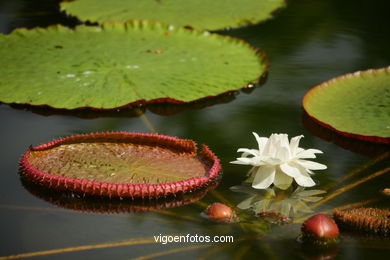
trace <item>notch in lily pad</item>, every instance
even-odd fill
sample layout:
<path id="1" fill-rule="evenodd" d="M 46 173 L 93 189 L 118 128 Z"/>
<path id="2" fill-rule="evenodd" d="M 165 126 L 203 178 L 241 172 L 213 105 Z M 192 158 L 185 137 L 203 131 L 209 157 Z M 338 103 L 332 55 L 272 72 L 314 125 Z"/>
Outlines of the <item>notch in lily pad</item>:
<path id="1" fill-rule="evenodd" d="M 22 157 L 20 163 L 22 175 L 36 184 L 59 191 L 70 191 L 81 194 L 104 197 L 137 198 L 154 198 L 165 197 L 171 194 L 178 194 L 187 193 L 203 188 L 218 178 L 221 167 L 218 159 L 206 145 L 202 145 L 202 150 L 198 153 L 195 142 L 162 135 L 120 132 L 78 135 L 59 139 L 34 147 L 30 147 Z"/>

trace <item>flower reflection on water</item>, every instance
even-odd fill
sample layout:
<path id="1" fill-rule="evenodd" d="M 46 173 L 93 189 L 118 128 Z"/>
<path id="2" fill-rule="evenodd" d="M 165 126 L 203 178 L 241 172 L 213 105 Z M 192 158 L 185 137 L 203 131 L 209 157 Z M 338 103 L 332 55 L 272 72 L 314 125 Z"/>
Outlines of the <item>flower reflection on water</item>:
<path id="1" fill-rule="evenodd" d="M 257 216 L 262 217 L 273 222 L 283 223 L 290 222 L 290 219 L 298 216 L 302 213 L 308 213 L 313 212 L 307 204 L 307 203 L 316 202 L 323 198 L 317 195 L 326 193 L 326 191 L 316 189 L 306 190 L 302 187 L 298 187 L 294 190 L 291 186 L 288 190 L 281 190 L 275 187 L 262 190 L 255 189 L 246 183 L 231 187 L 231 190 L 235 192 L 246 193 L 248 197 L 236 206 L 240 209 L 244 210 L 251 209 Z"/>

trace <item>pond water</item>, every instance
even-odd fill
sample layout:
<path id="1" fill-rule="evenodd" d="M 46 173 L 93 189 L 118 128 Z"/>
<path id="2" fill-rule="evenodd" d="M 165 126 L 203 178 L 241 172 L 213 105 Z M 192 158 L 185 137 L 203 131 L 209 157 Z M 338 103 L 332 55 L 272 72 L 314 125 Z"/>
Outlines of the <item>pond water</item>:
<path id="1" fill-rule="evenodd" d="M 312 87 L 336 76 L 355 71 L 388 66 L 390 62 L 389 12 L 390 4 L 385 0 L 375 0 L 365 4 L 354 1 L 323 0 L 319 1 L 291 0 L 286 8 L 277 13 L 274 19 L 250 27 L 218 32 L 243 39 L 268 53 L 270 67 L 266 81 L 249 92 L 239 91 L 209 102 L 181 106 L 158 105 L 138 108 L 144 112 L 141 117 L 130 111 L 107 113 L 98 118 L 95 114 L 60 113 L 42 109 L 35 111 L 25 108 L 0 104 L 0 141 L 1 145 L 0 182 L 0 256 L 17 255 L 39 259 L 126 259 L 137 257 L 145 259 L 156 257 L 163 259 L 183 258 L 244 259 L 260 258 L 267 259 L 316 259 L 320 257 L 343 259 L 381 259 L 390 254 L 390 240 L 372 236 L 343 233 L 340 242 L 334 247 L 324 250 L 303 247 L 297 240 L 302 219 L 311 214 L 306 213 L 297 216 L 293 224 L 281 226 L 269 223 L 244 212 L 242 223 L 224 224 L 211 222 L 199 215 L 209 203 L 222 202 L 235 206 L 245 199 L 245 194 L 233 192 L 229 188 L 242 182 L 249 168 L 228 163 L 237 157 L 236 149 L 242 147 L 257 147 L 251 131 L 267 137 L 272 133 L 287 133 L 291 136 L 304 135 L 300 145 L 305 148 L 316 148 L 325 152 L 316 161 L 328 165 L 328 170 L 316 172 L 317 189 L 329 187 L 328 194 L 349 183 L 353 183 L 388 167 L 390 159 L 382 155 L 389 147 L 369 146 L 331 135 L 323 129 L 313 130 L 301 107 L 301 97 Z M 206 143 L 221 160 L 223 176 L 218 186 L 206 194 L 201 191 L 185 201 L 140 202 L 91 200 L 43 191 L 21 180 L 18 173 L 19 158 L 30 145 L 36 145 L 60 137 L 83 133 L 111 131 L 150 132 L 154 130 L 161 134 L 194 140 L 199 144 Z M 43 27 L 57 23 L 73 26 L 78 22 L 59 13 L 56 0 L 28 0 L 0 1 L 0 33 L 8 33 L 18 27 Z M 389 197 L 382 196 L 379 190 L 390 187 L 390 173 L 385 173 L 346 191 L 314 208 L 314 212 L 324 212 L 331 214 L 333 208 L 356 203 L 366 206 L 389 208 Z M 173 243 L 163 244 L 154 242 L 153 237 L 177 234 L 206 235 L 228 235 L 234 237 L 234 243 Z M 341 178 L 352 172 L 357 174 L 340 183 Z M 149 212 L 148 207 L 160 208 Z M 27 253 L 38 252 L 36 256 Z"/>

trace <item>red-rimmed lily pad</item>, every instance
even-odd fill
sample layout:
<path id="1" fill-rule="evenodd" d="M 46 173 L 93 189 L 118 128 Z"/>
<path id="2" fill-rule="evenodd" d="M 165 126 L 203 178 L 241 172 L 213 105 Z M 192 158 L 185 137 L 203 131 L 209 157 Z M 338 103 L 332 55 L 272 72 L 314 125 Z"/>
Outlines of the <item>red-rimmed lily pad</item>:
<path id="1" fill-rule="evenodd" d="M 108 197 L 130 197 L 153 198 L 164 197 L 170 194 L 186 193 L 204 187 L 217 178 L 220 171 L 220 163 L 216 156 L 203 144 L 201 152 L 197 152 L 195 143 L 190 140 L 184 140 L 172 137 L 151 134 L 115 132 L 113 133 L 103 133 L 79 135 L 59 139 L 34 147 L 30 147 L 20 161 L 21 173 L 28 179 L 37 184 L 53 189 L 62 191 L 66 190 L 89 195 Z"/>
<path id="2" fill-rule="evenodd" d="M 331 130 L 330 128 L 320 124 L 312 118 L 305 113 L 303 113 L 302 121 L 304 126 L 310 133 L 319 137 L 325 140 L 333 143 L 345 149 L 371 157 L 376 157 L 382 155 L 388 151 L 389 149 L 388 145 L 384 143 L 379 143 L 367 141 L 343 135 Z"/>
<path id="3" fill-rule="evenodd" d="M 385 68 L 366 70 L 344 75 L 323 83 L 315 87 L 305 94 L 303 101 L 303 106 L 307 114 L 318 123 L 330 129 L 346 136 L 368 141 L 382 143 L 390 143 L 390 67 Z"/>
<path id="4" fill-rule="evenodd" d="M 107 110 L 147 103 L 167 102 L 172 103 L 188 103 L 234 91 L 258 82 L 267 69 L 267 62 L 263 53 L 241 40 L 230 37 L 143 21 L 132 21 L 125 23 L 105 23 L 100 26 L 88 26 L 82 25 L 72 29 L 61 26 L 54 26 L 44 29 L 38 28 L 30 30 L 18 29 L 8 35 L 0 35 L 0 55 L 3 65 L 0 71 L 0 102 L 38 106 L 47 106 L 58 109 L 71 109 L 90 108 L 100 110 Z"/>

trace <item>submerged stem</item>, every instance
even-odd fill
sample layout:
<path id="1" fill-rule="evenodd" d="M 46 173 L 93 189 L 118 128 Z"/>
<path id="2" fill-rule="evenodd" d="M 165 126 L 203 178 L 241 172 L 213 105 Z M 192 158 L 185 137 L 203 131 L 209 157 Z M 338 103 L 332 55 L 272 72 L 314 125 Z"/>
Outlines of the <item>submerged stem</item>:
<path id="1" fill-rule="evenodd" d="M 343 210 L 352 208 L 361 207 L 370 204 L 379 200 L 381 200 L 378 198 L 373 198 L 371 199 L 353 203 L 351 203 L 334 208 L 323 211 L 317 212 L 314 214 L 327 214 L 331 213 L 336 210 Z M 298 219 L 296 219 L 295 218 L 294 223 L 301 223 L 309 217 L 315 213 L 308 215 L 307 215 Z"/>
<path id="2" fill-rule="evenodd" d="M 376 177 L 384 174 L 389 172 L 390 171 L 390 167 L 389 167 L 382 170 L 376 172 L 368 176 L 349 184 L 338 189 L 326 196 L 320 201 L 312 205 L 311 208 L 313 209 L 319 206 L 333 198 L 357 186 L 363 183 Z"/>
<path id="3" fill-rule="evenodd" d="M 173 217 L 182 219 L 191 221 L 200 222 L 201 220 L 197 218 L 190 216 L 182 214 L 179 214 L 171 211 L 163 210 L 159 210 L 154 212 L 169 216 L 173 216 Z"/>
<path id="4" fill-rule="evenodd" d="M 336 210 L 342 210 L 359 207 L 366 206 L 364 205 L 370 204 L 379 200 L 381 199 L 377 198 L 372 198 L 372 199 L 361 201 L 362 202 L 351 203 L 341 206 L 335 208 L 320 212 L 321 213 L 325 214 L 330 213 Z"/>
<path id="5" fill-rule="evenodd" d="M 246 246 L 239 248 L 235 254 L 233 258 L 233 259 L 238 260 L 240 260 L 244 258 L 244 257 L 251 248 L 253 246 L 249 245 L 246 245 Z"/>
<path id="6" fill-rule="evenodd" d="M 234 207 L 234 205 L 220 194 L 220 193 L 215 190 L 213 190 L 209 192 L 212 196 L 219 200 L 220 202 L 225 204 L 230 207 Z"/>
<path id="7" fill-rule="evenodd" d="M 136 109 L 136 113 L 139 117 L 146 127 L 151 133 L 156 134 L 157 132 L 157 131 L 153 125 L 150 121 L 140 109 Z"/>
<path id="8" fill-rule="evenodd" d="M 341 183 L 347 180 L 357 174 L 365 170 L 390 156 L 390 152 L 386 152 L 369 161 L 363 165 L 356 169 L 355 169 L 347 174 L 342 178 L 337 180 L 337 183 Z M 334 183 L 333 183 L 324 187 L 323 189 L 327 191 L 327 190 L 331 189 L 334 185 Z"/>
<path id="9" fill-rule="evenodd" d="M 41 251 L 26 253 L 18 254 L 7 256 L 0 257 L 0 260 L 25 258 L 29 257 L 49 255 L 70 252 L 82 251 L 94 249 L 109 248 L 115 247 L 135 245 L 146 244 L 151 244 L 156 242 L 154 238 L 140 238 L 138 239 L 133 239 L 117 242 L 105 243 L 90 245 L 88 245 L 72 247 L 56 249 Z"/>
<path id="10" fill-rule="evenodd" d="M 180 252 L 184 252 L 192 250 L 194 250 L 202 248 L 210 247 L 212 245 L 199 245 L 195 246 L 192 246 L 175 248 L 170 250 L 166 250 L 155 253 L 150 254 L 134 258 L 132 258 L 130 259 L 137 260 L 141 260 L 148 259 L 161 256 L 167 255 Z"/>
<path id="11" fill-rule="evenodd" d="M 229 243 L 218 247 L 213 247 L 209 250 L 207 250 L 204 254 L 197 258 L 199 260 L 204 260 L 209 258 L 216 254 L 221 252 L 230 247 L 233 246 L 233 243 Z"/>

